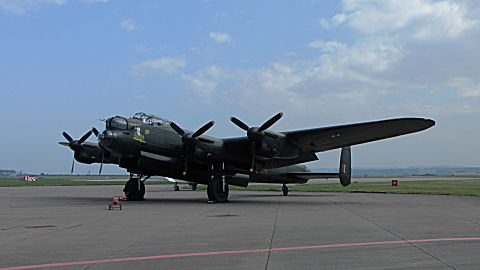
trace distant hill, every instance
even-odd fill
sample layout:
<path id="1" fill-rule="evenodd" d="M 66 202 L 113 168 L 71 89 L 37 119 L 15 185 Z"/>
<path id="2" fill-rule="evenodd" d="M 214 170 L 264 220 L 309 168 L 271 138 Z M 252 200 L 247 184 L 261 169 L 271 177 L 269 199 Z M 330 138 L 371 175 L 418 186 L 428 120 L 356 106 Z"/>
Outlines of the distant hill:
<path id="1" fill-rule="evenodd" d="M 14 170 L 4 170 L 0 169 L 0 176 L 4 176 L 15 175 L 17 172 Z"/>
<path id="2" fill-rule="evenodd" d="M 417 167 L 395 168 L 352 168 L 352 177 L 367 177 L 384 176 L 385 174 L 388 176 L 408 176 L 431 175 L 439 175 L 443 176 L 450 175 L 456 176 L 467 175 L 480 175 L 480 167 L 466 167 L 444 166 L 440 166 L 436 167 Z M 325 168 L 320 168 L 316 169 L 311 168 L 312 171 L 319 172 L 335 172 L 339 169 Z"/>

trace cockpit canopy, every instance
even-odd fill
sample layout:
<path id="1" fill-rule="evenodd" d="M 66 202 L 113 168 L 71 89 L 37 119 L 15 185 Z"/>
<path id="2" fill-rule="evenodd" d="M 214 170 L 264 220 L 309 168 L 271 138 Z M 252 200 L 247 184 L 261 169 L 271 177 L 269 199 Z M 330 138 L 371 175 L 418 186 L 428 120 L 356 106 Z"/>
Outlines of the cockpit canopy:
<path id="1" fill-rule="evenodd" d="M 168 126 L 170 122 L 170 121 L 167 120 L 163 118 L 157 116 L 151 115 L 141 112 L 137 113 L 131 118 L 141 120 L 142 122 L 149 125 L 160 126 Z"/>
<path id="2" fill-rule="evenodd" d="M 148 125 L 157 126 L 169 126 L 170 121 L 156 116 L 143 113 L 136 113 L 130 120 L 130 121 L 123 117 L 119 116 L 112 117 L 106 120 L 106 129 L 111 130 L 126 130 L 131 129 L 138 125 L 138 121 L 131 121 L 134 119 L 139 120 Z"/>
<path id="3" fill-rule="evenodd" d="M 124 118 L 119 116 L 117 116 L 107 119 L 106 124 L 106 128 L 109 130 L 127 130 L 128 128 L 128 123 L 127 119 Z"/>

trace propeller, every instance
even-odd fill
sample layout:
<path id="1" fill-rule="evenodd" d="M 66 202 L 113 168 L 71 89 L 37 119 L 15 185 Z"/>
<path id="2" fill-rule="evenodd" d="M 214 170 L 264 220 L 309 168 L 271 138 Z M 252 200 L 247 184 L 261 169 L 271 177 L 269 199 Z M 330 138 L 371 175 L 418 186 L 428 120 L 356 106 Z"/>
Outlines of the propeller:
<path id="1" fill-rule="evenodd" d="M 256 155 L 256 142 L 260 140 L 263 136 L 263 132 L 269 128 L 279 120 L 283 116 L 283 112 L 279 112 L 279 113 L 275 115 L 268 120 L 259 127 L 250 127 L 244 123 L 240 120 L 232 116 L 230 119 L 233 123 L 243 130 L 247 131 L 247 136 L 250 142 L 251 154 L 252 160 L 251 158 L 251 163 L 250 172 L 253 172 L 254 170 Z"/>
<path id="2" fill-rule="evenodd" d="M 98 137 L 99 133 L 99 131 L 94 127 L 92 127 L 91 131 L 93 132 L 96 137 Z"/>
<path id="3" fill-rule="evenodd" d="M 184 150 L 184 166 L 183 175 L 186 175 L 188 164 L 189 156 L 191 148 L 195 146 L 198 141 L 198 139 L 197 138 L 203 134 L 214 125 L 215 121 L 210 121 L 193 133 L 187 133 L 181 128 L 173 122 L 170 122 L 170 127 L 177 133 L 182 137 L 182 141 Z"/>
<path id="4" fill-rule="evenodd" d="M 101 149 L 104 151 L 102 151 L 102 155 L 101 162 L 99 170 L 99 174 L 100 176 L 102 171 L 104 159 L 106 149 L 105 151 L 105 149 Z M 98 138 L 99 135 L 99 131 L 94 127 L 92 127 L 91 131 L 92 131 L 94 135 Z"/>
<path id="5" fill-rule="evenodd" d="M 68 133 L 64 132 L 62 132 L 62 134 L 68 142 L 68 144 L 64 142 L 59 142 L 59 144 L 64 145 L 68 145 L 74 152 L 79 149 L 79 146 L 87 140 L 95 129 L 96 133 L 97 132 L 95 128 L 91 128 L 93 129 L 89 131 L 85 134 L 78 140 L 74 140 Z M 73 174 L 75 161 L 75 156 L 74 156 L 72 161 L 71 174 Z"/>

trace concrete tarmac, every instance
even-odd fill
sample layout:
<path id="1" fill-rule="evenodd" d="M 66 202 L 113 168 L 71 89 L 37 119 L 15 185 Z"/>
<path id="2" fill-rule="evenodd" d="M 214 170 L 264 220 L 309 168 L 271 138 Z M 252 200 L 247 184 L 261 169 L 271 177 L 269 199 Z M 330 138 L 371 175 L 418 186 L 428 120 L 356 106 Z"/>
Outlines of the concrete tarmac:
<path id="1" fill-rule="evenodd" d="M 0 269 L 72 269 L 372 269 L 480 269 L 480 198 L 455 196 L 302 192 L 291 192 L 286 198 L 279 192 L 231 191 L 229 204 L 206 204 L 206 191 L 182 190 L 174 193 L 172 185 L 147 186 L 146 201 L 125 202 L 123 210 L 107 210 L 112 196 L 121 194 L 122 186 L 32 187 L 0 188 Z"/>

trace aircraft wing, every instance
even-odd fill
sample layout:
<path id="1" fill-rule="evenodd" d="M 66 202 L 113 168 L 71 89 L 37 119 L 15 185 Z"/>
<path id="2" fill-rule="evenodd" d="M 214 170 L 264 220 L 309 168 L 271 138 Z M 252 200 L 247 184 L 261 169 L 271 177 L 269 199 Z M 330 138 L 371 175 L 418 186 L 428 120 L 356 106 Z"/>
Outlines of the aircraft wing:
<path id="1" fill-rule="evenodd" d="M 417 118 L 400 118 L 393 119 L 353 124 L 303 130 L 283 132 L 287 137 L 291 139 L 304 151 L 320 152 L 374 141 L 398 136 L 416 132 L 423 130 L 435 125 L 435 121 L 429 119 Z"/>
<path id="2" fill-rule="evenodd" d="M 83 141 L 82 145 L 86 145 L 94 147 L 99 147 L 98 143 L 84 142 Z M 67 146 L 68 148 L 69 144 L 68 142 L 67 142 L 58 142 L 60 145 Z"/>
<path id="3" fill-rule="evenodd" d="M 321 152 L 335 149 L 374 141 L 398 136 L 416 132 L 423 130 L 435 125 L 435 121 L 421 118 L 400 118 L 352 124 L 302 130 L 282 132 L 289 140 L 300 148 L 302 152 L 299 157 L 292 159 L 274 159 L 263 161 L 266 168 L 275 168 L 317 160 L 316 152 Z M 223 140 L 223 145 L 226 152 L 231 153 L 235 153 L 236 160 L 243 160 L 242 166 L 248 166 L 248 161 L 250 158 L 250 147 L 248 138 L 246 137 L 232 138 Z"/>

